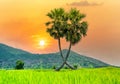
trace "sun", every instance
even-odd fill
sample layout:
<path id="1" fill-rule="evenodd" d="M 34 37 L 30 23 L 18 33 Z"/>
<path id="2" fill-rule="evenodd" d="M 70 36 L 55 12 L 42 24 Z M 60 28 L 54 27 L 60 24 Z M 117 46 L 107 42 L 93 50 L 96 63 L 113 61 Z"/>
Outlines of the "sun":
<path id="1" fill-rule="evenodd" d="M 45 41 L 44 40 L 40 40 L 39 43 L 40 46 L 44 46 L 45 45 Z"/>

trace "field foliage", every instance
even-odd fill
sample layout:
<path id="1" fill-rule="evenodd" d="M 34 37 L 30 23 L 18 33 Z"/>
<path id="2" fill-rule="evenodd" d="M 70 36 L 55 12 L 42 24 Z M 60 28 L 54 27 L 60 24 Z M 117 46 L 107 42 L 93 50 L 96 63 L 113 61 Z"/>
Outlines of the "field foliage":
<path id="1" fill-rule="evenodd" d="M 0 84 L 120 84 L 120 68 L 106 67 L 108 68 L 102 68 L 84 69 L 84 68 L 77 70 L 63 70 L 59 72 L 57 72 L 53 70 L 31 70 L 33 69 L 29 70 L 0 70 Z"/>

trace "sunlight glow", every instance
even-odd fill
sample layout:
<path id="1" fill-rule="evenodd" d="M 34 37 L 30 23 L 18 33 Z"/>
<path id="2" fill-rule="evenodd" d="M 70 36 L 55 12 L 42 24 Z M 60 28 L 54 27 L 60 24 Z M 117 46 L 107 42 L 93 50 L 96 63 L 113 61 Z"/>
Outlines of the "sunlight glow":
<path id="1" fill-rule="evenodd" d="M 44 40 L 40 40 L 39 44 L 40 46 L 44 46 L 45 45 L 45 41 Z"/>

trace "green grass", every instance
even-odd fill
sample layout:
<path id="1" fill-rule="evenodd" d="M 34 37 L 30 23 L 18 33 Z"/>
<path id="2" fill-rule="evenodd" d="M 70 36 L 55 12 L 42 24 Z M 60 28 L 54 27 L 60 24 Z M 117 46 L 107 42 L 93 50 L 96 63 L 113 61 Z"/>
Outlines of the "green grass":
<path id="1" fill-rule="evenodd" d="M 120 68 L 117 68 L 110 67 L 106 68 L 102 68 L 92 69 L 87 69 L 71 70 L 63 70 L 59 72 L 57 72 L 53 70 L 0 70 L 0 84 L 120 84 Z"/>

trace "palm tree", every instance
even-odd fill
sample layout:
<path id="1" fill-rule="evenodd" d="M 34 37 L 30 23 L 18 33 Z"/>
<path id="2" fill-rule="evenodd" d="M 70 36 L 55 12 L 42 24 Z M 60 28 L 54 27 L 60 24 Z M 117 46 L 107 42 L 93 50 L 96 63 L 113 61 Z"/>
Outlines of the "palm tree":
<path id="1" fill-rule="evenodd" d="M 48 22 L 47 21 L 46 26 L 47 26 L 51 28 L 47 28 L 47 31 L 50 35 L 51 36 L 55 39 L 59 40 L 58 41 L 58 43 L 60 54 L 62 58 L 62 59 L 64 63 L 64 57 L 62 53 L 61 46 L 61 38 L 65 37 L 64 36 L 64 30 L 67 25 L 67 20 L 68 20 L 67 16 L 67 12 L 66 14 L 63 8 L 59 8 L 57 9 L 52 10 L 46 15 L 52 20 Z M 72 66 L 70 66 L 66 61 L 65 63 L 68 67 L 72 68 Z"/>
<path id="2" fill-rule="evenodd" d="M 70 43 L 69 46 L 69 48 L 66 56 L 63 63 L 62 64 L 57 70 L 59 71 L 65 64 L 69 56 L 72 45 L 74 45 L 78 43 L 82 38 L 83 36 L 84 38 L 87 34 L 86 35 L 88 27 L 88 26 L 87 22 L 81 20 L 86 17 L 85 16 L 85 15 L 80 13 L 80 11 L 76 9 L 71 9 L 68 15 L 67 27 L 65 27 L 64 32 L 64 36 L 66 40 L 66 41 Z"/>

